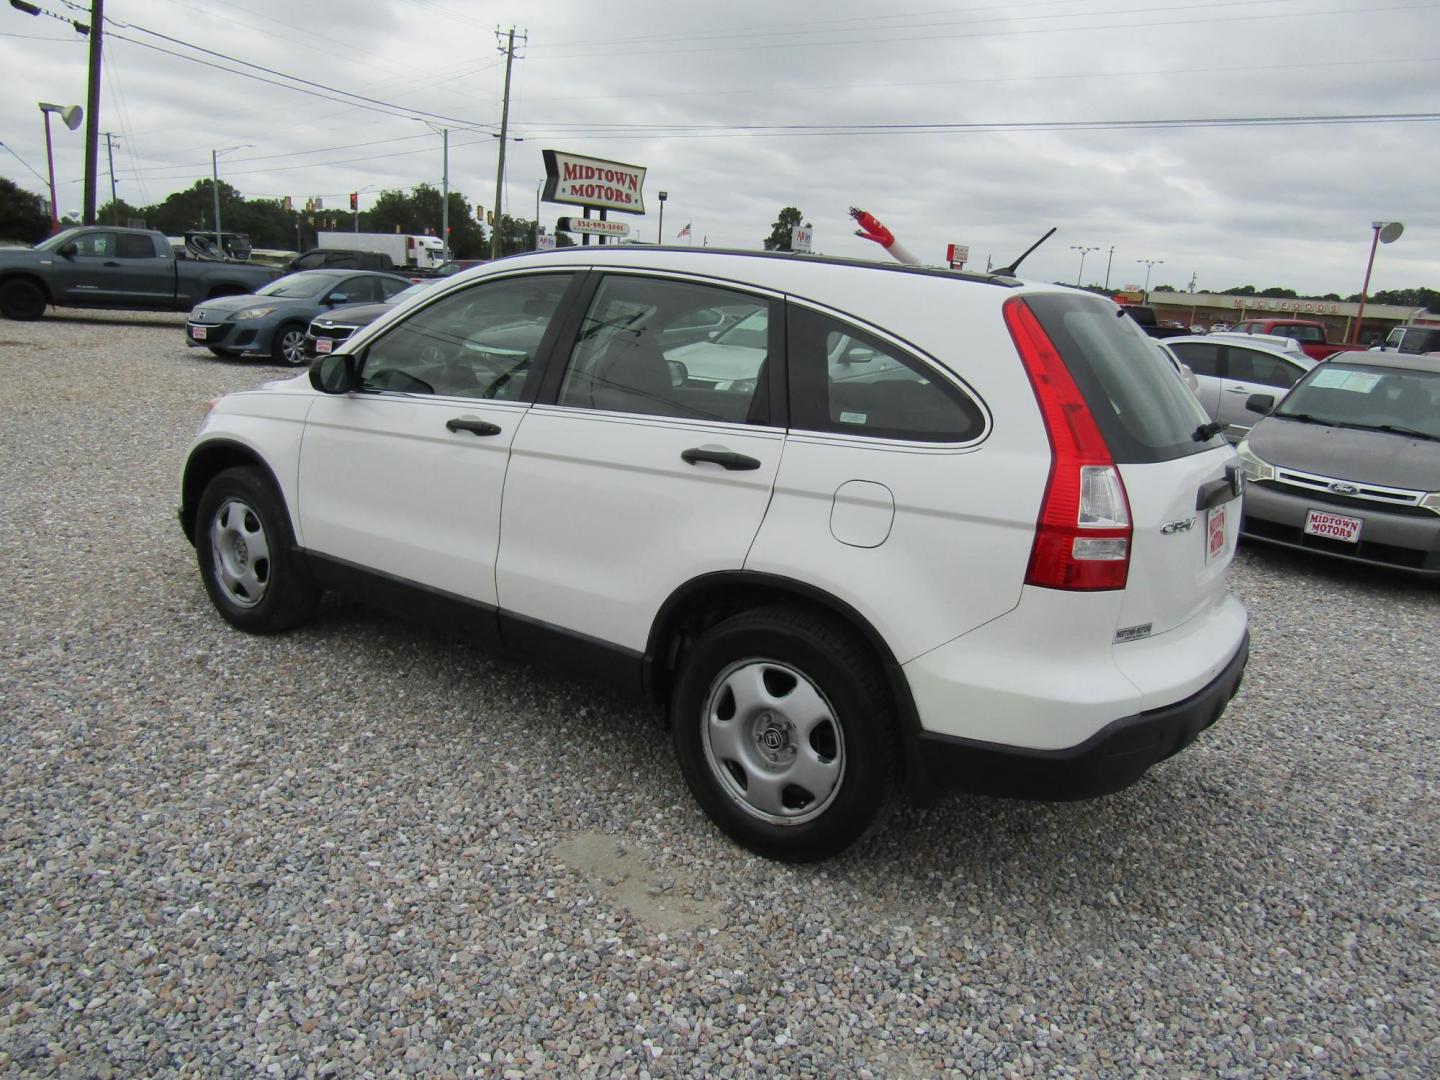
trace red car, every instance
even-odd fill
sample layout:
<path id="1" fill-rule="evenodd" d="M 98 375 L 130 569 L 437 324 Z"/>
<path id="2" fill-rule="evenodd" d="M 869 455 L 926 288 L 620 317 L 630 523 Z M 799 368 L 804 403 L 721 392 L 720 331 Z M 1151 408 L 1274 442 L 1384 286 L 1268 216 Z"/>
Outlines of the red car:
<path id="1" fill-rule="evenodd" d="M 1298 342 L 1305 354 L 1317 360 L 1322 360 L 1337 352 L 1345 350 L 1348 346 L 1342 343 L 1328 343 L 1325 324 L 1317 320 L 1276 318 L 1246 320 L 1236 324 L 1231 333 L 1270 334 L 1290 338 Z"/>

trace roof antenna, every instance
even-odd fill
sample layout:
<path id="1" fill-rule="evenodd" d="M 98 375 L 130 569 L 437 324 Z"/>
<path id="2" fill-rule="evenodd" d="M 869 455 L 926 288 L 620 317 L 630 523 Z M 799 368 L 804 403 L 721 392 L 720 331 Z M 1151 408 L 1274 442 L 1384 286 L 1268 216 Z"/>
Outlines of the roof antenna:
<path id="1" fill-rule="evenodd" d="M 1057 227 L 1051 227 L 1045 234 L 1008 266 L 991 271 L 993 275 L 1013 277 L 1020 264 L 1035 250 L 1057 231 Z"/>

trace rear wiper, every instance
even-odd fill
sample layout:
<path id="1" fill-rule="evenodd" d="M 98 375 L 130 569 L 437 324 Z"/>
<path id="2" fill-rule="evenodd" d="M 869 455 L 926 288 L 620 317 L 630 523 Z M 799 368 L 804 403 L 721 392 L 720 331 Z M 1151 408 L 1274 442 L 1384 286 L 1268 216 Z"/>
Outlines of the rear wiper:
<path id="1" fill-rule="evenodd" d="M 1375 426 L 1374 430 L 1382 431 L 1432 441 L 1440 441 L 1440 435 L 1438 435 L 1399 425 L 1385 424 Z"/>

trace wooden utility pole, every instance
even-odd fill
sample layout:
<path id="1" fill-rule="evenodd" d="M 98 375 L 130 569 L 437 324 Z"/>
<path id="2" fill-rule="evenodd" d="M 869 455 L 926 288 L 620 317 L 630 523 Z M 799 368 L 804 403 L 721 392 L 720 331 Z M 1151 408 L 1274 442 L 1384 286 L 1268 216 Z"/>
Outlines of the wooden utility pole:
<path id="1" fill-rule="evenodd" d="M 501 253 L 501 242 L 503 227 L 503 185 L 508 132 L 508 114 L 512 68 L 514 56 L 516 34 L 513 25 L 505 36 L 506 44 L 500 50 L 506 54 L 506 63 L 502 104 L 502 117 L 499 135 L 499 146 L 491 244 L 491 259 L 499 258 Z M 522 35 L 520 40 L 525 41 L 527 36 Z M 497 28 L 497 40 L 501 36 Z"/>
<path id="2" fill-rule="evenodd" d="M 111 224 L 118 225 L 123 224 L 119 219 L 118 199 L 113 158 L 113 148 L 114 140 L 118 137 L 113 133 L 103 131 L 107 144 L 107 153 L 111 191 L 112 195 L 111 205 L 115 219 Z"/>
<path id="3" fill-rule="evenodd" d="M 103 0 L 92 0 L 89 39 L 89 67 L 86 118 L 83 224 L 95 225 L 98 163 L 99 114 L 103 28 Z"/>

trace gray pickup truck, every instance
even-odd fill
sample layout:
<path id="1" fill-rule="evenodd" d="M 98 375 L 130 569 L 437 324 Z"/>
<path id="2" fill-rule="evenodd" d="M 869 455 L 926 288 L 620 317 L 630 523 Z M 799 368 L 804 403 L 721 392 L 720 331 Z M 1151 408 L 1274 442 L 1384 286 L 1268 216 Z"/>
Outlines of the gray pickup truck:
<path id="1" fill-rule="evenodd" d="M 0 313 L 9 319 L 30 320 L 41 318 L 47 306 L 185 312 L 209 298 L 250 293 L 284 273 L 274 268 L 237 262 L 177 259 L 166 236 L 158 231 L 97 226 L 68 229 L 32 248 L 0 249 Z"/>

